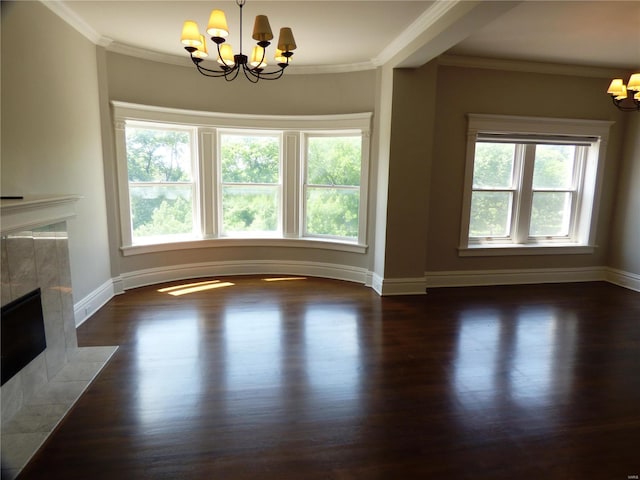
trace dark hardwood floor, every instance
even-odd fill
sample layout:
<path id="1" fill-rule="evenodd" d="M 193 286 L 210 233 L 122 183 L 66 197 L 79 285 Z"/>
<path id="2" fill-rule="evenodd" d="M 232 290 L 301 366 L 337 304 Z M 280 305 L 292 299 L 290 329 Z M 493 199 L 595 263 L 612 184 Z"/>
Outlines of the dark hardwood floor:
<path id="1" fill-rule="evenodd" d="M 640 474 L 640 294 L 605 283 L 434 289 L 425 296 L 379 298 L 372 290 L 356 284 L 312 278 L 269 282 L 257 277 L 219 278 L 218 287 L 174 297 L 157 286 L 133 290 L 115 298 L 77 330 L 80 346 L 120 345 L 118 352 L 18 478 L 22 479 L 302 479 L 627 479 Z"/>

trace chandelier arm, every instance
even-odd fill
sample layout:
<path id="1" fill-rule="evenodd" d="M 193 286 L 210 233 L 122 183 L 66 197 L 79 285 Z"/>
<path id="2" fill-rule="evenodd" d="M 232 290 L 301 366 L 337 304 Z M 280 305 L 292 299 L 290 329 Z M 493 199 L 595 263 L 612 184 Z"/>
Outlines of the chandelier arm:
<path id="1" fill-rule="evenodd" d="M 228 71 L 225 72 L 224 75 L 225 80 L 230 82 L 236 79 L 241 69 L 238 65 L 234 65 L 234 67 Z"/>
<path id="2" fill-rule="evenodd" d="M 193 62 L 200 73 L 205 76 L 214 78 L 219 77 L 225 76 L 229 73 L 222 70 L 215 70 L 204 67 L 199 62 L 192 58 Z M 201 59 L 196 59 L 199 60 Z"/>
<path id="3" fill-rule="evenodd" d="M 633 106 L 626 106 L 622 104 L 623 100 L 617 100 L 613 94 L 611 97 L 614 104 L 618 109 L 624 112 L 628 112 L 639 111 L 640 113 L 640 101 L 633 99 Z"/>
<path id="4" fill-rule="evenodd" d="M 280 70 L 265 72 L 263 71 L 259 72 L 255 72 L 258 73 L 260 79 L 269 80 L 274 80 L 278 79 L 283 76 L 283 75 L 285 68 L 281 67 L 280 66 Z"/>
<path id="5" fill-rule="evenodd" d="M 246 78 L 252 83 L 258 83 L 258 81 L 262 78 L 259 71 L 254 71 L 254 69 L 247 68 L 247 67 L 243 65 L 243 72 Z"/>

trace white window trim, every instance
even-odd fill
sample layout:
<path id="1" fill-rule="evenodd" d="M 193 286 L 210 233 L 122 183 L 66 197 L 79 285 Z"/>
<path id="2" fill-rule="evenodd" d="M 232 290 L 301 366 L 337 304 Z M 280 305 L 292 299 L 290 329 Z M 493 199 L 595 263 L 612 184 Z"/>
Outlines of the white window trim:
<path id="1" fill-rule="evenodd" d="M 597 229 L 597 222 L 602 184 L 602 174 L 606 160 L 606 150 L 610 127 L 615 122 L 596 120 L 568 119 L 476 114 L 468 114 L 467 148 L 459 247 L 459 256 L 545 255 L 552 254 L 578 254 L 593 253 L 596 247 L 595 240 Z M 493 241 L 488 243 L 475 243 L 469 241 L 469 225 L 476 139 L 479 133 L 488 133 L 522 135 L 568 135 L 580 137 L 597 137 L 596 148 L 589 148 L 589 158 L 585 158 L 584 178 L 580 179 L 582 187 L 581 200 L 576 206 L 578 219 L 574 227 L 573 237 L 576 241 L 557 240 L 541 243 L 529 240 L 515 239 L 522 243 Z"/>
<path id="2" fill-rule="evenodd" d="M 361 253 L 367 252 L 366 227 L 367 223 L 371 112 L 329 115 L 284 116 L 217 113 L 150 106 L 112 100 L 116 147 L 116 176 L 118 184 L 119 213 L 121 229 L 121 250 L 124 256 L 164 251 L 223 246 L 264 246 L 316 248 Z M 170 242 L 140 245 L 132 243 L 126 153 L 125 125 L 129 122 L 152 122 L 167 127 L 194 128 L 197 162 L 192 175 L 197 176 L 195 209 L 203 236 Z M 221 215 L 218 199 L 220 175 L 218 163 L 211 159 L 217 158 L 220 131 L 225 129 L 259 131 L 269 133 L 278 132 L 281 136 L 282 167 L 281 202 L 282 230 L 277 237 L 230 238 L 221 236 L 220 227 Z M 356 243 L 340 239 L 303 236 L 301 216 L 303 212 L 300 204 L 301 186 L 301 138 L 306 133 L 331 133 L 358 132 L 363 138 L 360 196 L 359 235 Z"/>

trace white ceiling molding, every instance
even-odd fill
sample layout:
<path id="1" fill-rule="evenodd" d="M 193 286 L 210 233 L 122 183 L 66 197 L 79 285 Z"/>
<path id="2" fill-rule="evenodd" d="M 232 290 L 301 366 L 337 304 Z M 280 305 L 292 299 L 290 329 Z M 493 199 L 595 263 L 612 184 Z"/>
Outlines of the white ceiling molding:
<path id="1" fill-rule="evenodd" d="M 398 54 L 422 34 L 437 23 L 448 12 L 458 4 L 462 0 L 438 0 L 426 10 L 406 29 L 382 50 L 378 56 L 372 59 L 372 63 L 377 66 L 382 66 Z"/>
<path id="2" fill-rule="evenodd" d="M 632 71 L 622 72 L 618 69 L 603 67 L 595 67 L 541 62 L 488 58 L 469 56 L 447 54 L 438 57 L 438 65 L 458 67 L 489 69 L 533 73 L 577 76 L 599 78 L 610 78 L 626 74 L 630 75 Z"/>
<path id="3" fill-rule="evenodd" d="M 193 64 L 189 57 L 184 55 L 179 56 L 150 50 L 113 41 L 104 47 L 110 52 L 162 63 L 187 67 L 193 67 Z M 287 70 L 287 75 L 346 73 L 370 70 L 372 70 L 378 67 L 371 61 L 352 64 L 311 66 L 303 66 L 292 64 Z"/>
<path id="4" fill-rule="evenodd" d="M 45 1 L 41 0 L 41 3 L 58 16 L 69 25 L 93 43 L 97 45 L 106 46 L 109 39 L 104 38 L 80 17 L 60 0 L 49 0 Z"/>

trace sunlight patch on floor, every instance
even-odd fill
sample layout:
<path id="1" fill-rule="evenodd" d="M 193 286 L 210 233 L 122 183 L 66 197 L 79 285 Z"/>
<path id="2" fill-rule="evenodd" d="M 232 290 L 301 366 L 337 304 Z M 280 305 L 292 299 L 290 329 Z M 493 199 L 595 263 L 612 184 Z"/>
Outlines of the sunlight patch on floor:
<path id="1" fill-rule="evenodd" d="M 304 277 L 279 277 L 275 278 L 265 278 L 261 280 L 269 282 L 284 281 L 307 280 L 306 279 L 308 278 Z"/>
<path id="2" fill-rule="evenodd" d="M 157 290 L 161 293 L 167 293 L 173 296 L 179 296 L 192 293 L 236 285 L 234 283 L 228 282 L 220 282 L 220 280 L 214 280 L 212 281 L 208 281 L 184 284 L 170 287 L 167 287 Z"/>

